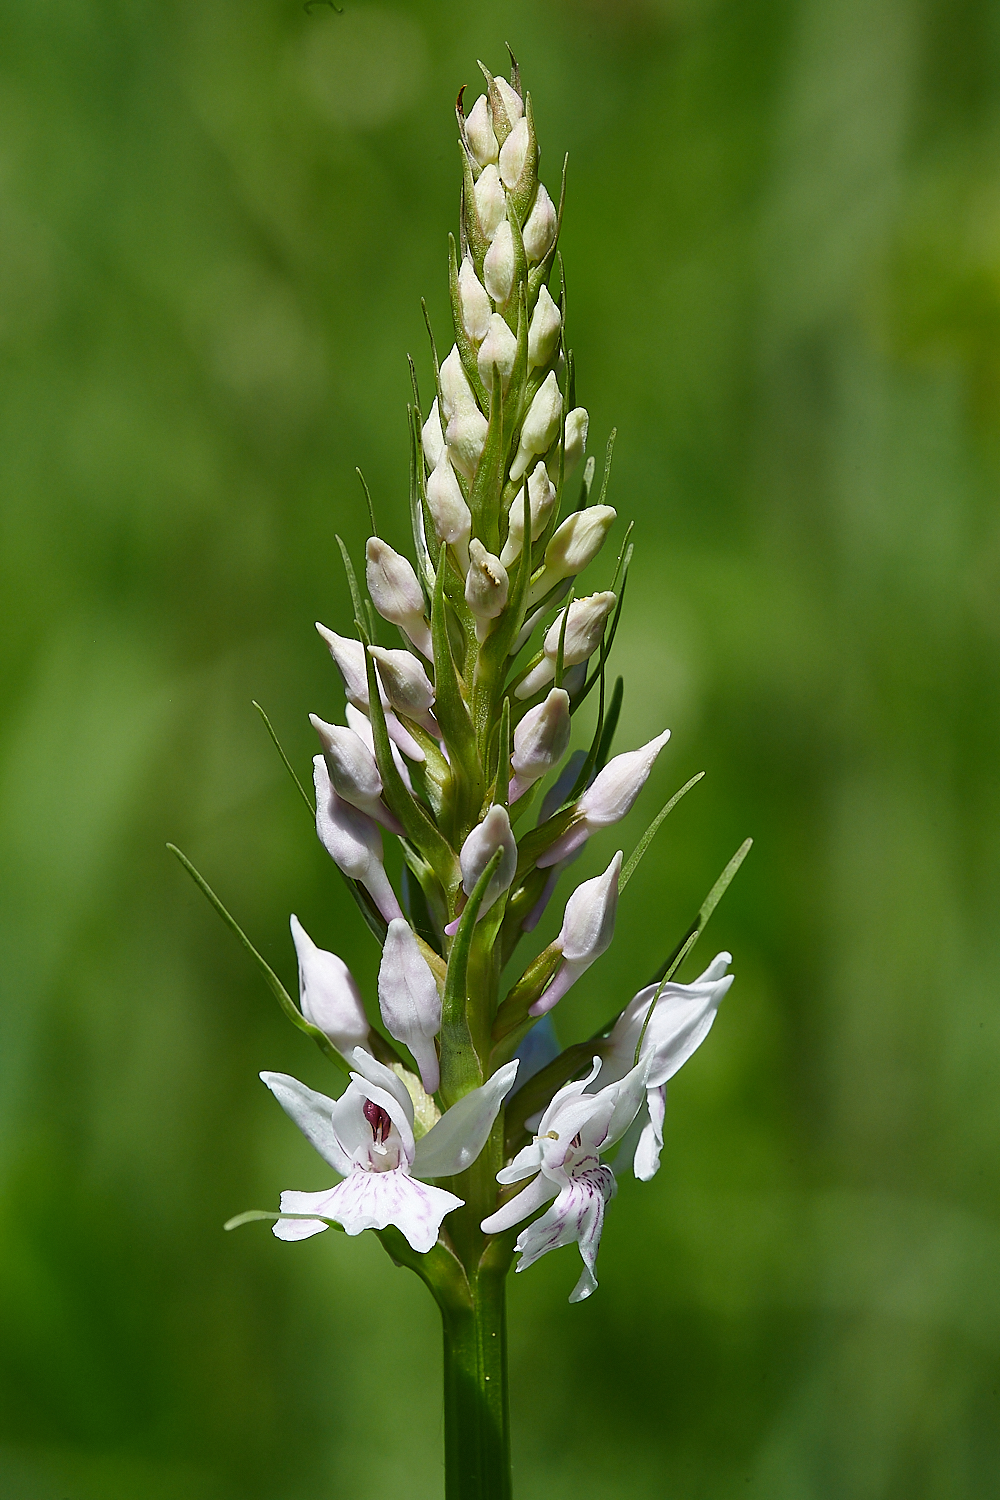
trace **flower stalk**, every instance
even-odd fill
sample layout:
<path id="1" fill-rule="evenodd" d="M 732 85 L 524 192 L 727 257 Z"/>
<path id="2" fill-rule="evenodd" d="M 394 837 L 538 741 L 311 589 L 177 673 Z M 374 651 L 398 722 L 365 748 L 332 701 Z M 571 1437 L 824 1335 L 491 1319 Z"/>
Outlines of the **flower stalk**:
<path id="1" fill-rule="evenodd" d="M 605 694 L 605 672 L 621 608 L 631 551 L 627 532 L 609 586 L 578 587 L 618 520 L 606 499 L 611 445 L 597 503 L 589 503 L 595 463 L 588 459 L 581 489 L 571 478 L 584 453 L 589 419 L 576 400 L 573 358 L 566 342 L 563 270 L 556 258 L 563 210 L 539 180 L 534 110 L 514 64 L 510 81 L 485 71 L 486 91 L 465 114 L 460 93 L 457 112 L 462 178 L 458 240 L 450 244 L 453 345 L 434 369 L 434 393 L 424 409 L 416 385 L 409 415 L 413 562 L 376 535 L 366 542 L 365 599 L 342 541 L 355 618 L 345 634 L 317 626 L 345 685 L 345 725 L 311 717 L 322 747 L 314 762 L 316 832 L 382 946 L 376 1003 L 367 1005 L 344 963 L 291 920 L 300 973 L 300 1009 L 192 865 L 183 862 L 248 950 L 291 1020 L 338 1066 L 342 1092 L 330 1098 L 281 1073 L 260 1076 L 338 1179 L 320 1192 L 283 1191 L 278 1212 L 249 1211 L 226 1226 L 270 1217 L 276 1238 L 290 1243 L 339 1227 L 349 1236 L 375 1231 L 392 1259 L 422 1277 L 443 1316 L 446 1500 L 509 1500 L 511 1489 L 505 1278 L 560 1246 L 577 1245 L 583 1267 L 570 1300 L 592 1295 L 602 1230 L 624 1151 L 642 1181 L 660 1165 L 667 1082 L 707 1035 L 731 981 L 724 953 L 690 986 L 673 979 L 746 850 L 740 850 L 653 984 L 617 1001 L 607 1026 L 586 1042 L 518 1054 L 542 1017 L 551 1015 L 612 942 L 619 896 L 658 826 L 687 787 L 667 804 L 624 866 L 621 849 L 563 899 L 554 937 L 512 975 L 506 969 L 542 920 L 563 876 L 590 837 L 621 822 L 638 799 L 669 734 L 611 757 L 623 688 Z M 596 684 L 598 713 L 589 744 L 571 750 L 576 713 Z M 399 839 L 406 878 L 394 884 L 385 862 L 385 837 Z M 379 618 L 397 630 L 390 647 L 373 637 Z"/>

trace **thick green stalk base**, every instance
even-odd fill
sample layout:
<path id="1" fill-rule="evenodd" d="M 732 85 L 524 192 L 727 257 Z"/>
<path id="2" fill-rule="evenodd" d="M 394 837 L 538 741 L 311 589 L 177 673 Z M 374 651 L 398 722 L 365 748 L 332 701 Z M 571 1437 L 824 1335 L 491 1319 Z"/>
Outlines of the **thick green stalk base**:
<path id="1" fill-rule="evenodd" d="M 471 1302 L 462 1305 L 442 1303 L 444 1366 L 444 1413 L 446 1500 L 511 1500 L 511 1488 L 506 1330 L 505 1273 L 481 1267 L 471 1287 Z"/>

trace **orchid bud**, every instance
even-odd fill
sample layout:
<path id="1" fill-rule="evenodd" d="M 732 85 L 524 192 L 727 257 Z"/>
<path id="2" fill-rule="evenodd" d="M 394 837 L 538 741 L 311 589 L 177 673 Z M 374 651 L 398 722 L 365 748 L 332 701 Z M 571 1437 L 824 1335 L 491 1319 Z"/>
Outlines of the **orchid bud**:
<path id="1" fill-rule="evenodd" d="M 465 121 L 466 140 L 477 165 L 481 168 L 498 161 L 499 147 L 489 114 L 486 96 L 480 95 Z"/>
<path id="2" fill-rule="evenodd" d="M 343 678 L 348 703 L 367 713 L 370 709 L 365 648 L 359 640 L 341 637 L 317 621 L 316 629 L 326 644 Z M 421 763 L 425 758 L 424 752 L 411 735 L 391 712 L 386 712 L 386 723 L 389 736 L 410 759 Z M 388 707 L 388 698 L 380 687 L 380 700 L 384 709 Z"/>
<path id="3" fill-rule="evenodd" d="M 551 370 L 534 398 L 522 425 L 518 452 L 510 470 L 510 479 L 516 483 L 526 471 L 534 456 L 544 454 L 551 446 L 557 435 L 562 407 L 562 398 L 555 372 Z"/>
<path id="4" fill-rule="evenodd" d="M 349 1056 L 356 1046 L 365 1047 L 370 1033 L 370 1027 L 360 992 L 346 964 L 337 955 L 317 947 L 294 914 L 289 919 L 298 961 L 300 1008 L 304 1018 L 323 1033 L 343 1055 Z"/>
<path id="5" fill-rule="evenodd" d="M 561 313 L 544 284 L 540 290 L 529 328 L 528 341 L 528 369 L 547 365 L 555 350 L 561 328 Z"/>
<path id="6" fill-rule="evenodd" d="M 489 552 L 478 539 L 473 539 L 469 546 L 470 561 L 465 586 L 465 599 L 476 621 L 477 637 L 481 642 L 488 635 L 494 621 L 503 611 L 507 602 L 509 590 L 508 575 L 499 558 Z"/>
<path id="7" fill-rule="evenodd" d="M 507 811 L 501 805 L 493 805 L 482 820 L 467 837 L 459 854 L 465 893 L 469 897 L 498 848 L 503 851 L 499 865 L 487 888 L 479 913 L 480 918 L 511 885 L 516 871 L 518 854 Z"/>
<path id="8" fill-rule="evenodd" d="M 530 265 L 542 261 L 548 251 L 556 234 L 557 224 L 557 213 L 551 198 L 544 185 L 539 184 L 534 204 L 523 227 L 522 235 L 527 259 Z"/>
<path id="9" fill-rule="evenodd" d="M 380 538 L 372 536 L 366 544 L 366 582 L 375 608 L 382 617 L 402 629 L 420 652 L 430 659 L 433 655 L 430 626 L 424 616 L 424 598 L 415 572 L 410 562 Z"/>
<path id="10" fill-rule="evenodd" d="M 556 487 L 551 483 L 545 464 L 539 460 L 527 481 L 532 543 L 544 533 L 548 519 L 557 497 Z M 501 560 L 507 568 L 520 554 L 523 538 L 523 512 L 524 502 L 522 489 L 510 506 L 508 517 L 508 536 L 501 553 Z"/>
<path id="11" fill-rule="evenodd" d="M 475 184 L 474 193 L 476 212 L 482 234 L 487 241 L 491 242 L 506 214 L 506 197 L 496 165 L 490 164 L 484 168 Z"/>
<path id="12" fill-rule="evenodd" d="M 586 661 L 600 643 L 606 619 L 617 602 L 614 593 L 607 591 L 572 601 L 569 606 L 564 643 L 564 667 L 571 667 Z M 516 688 L 515 695 L 519 700 L 531 697 L 553 678 L 558 659 L 559 645 L 565 609 L 559 614 L 547 633 L 543 645 L 544 659 L 533 668 Z"/>
<path id="13" fill-rule="evenodd" d="M 513 189 L 519 180 L 526 160 L 530 142 L 527 119 L 522 116 L 512 128 L 499 153 L 499 171 L 502 182 L 509 189 Z"/>
<path id="14" fill-rule="evenodd" d="M 373 754 L 355 732 L 349 728 L 327 723 L 316 715 L 309 714 L 310 722 L 320 739 L 327 768 L 332 784 L 339 797 L 379 821 L 386 810 L 381 806 L 382 780 Z"/>
<path id="15" fill-rule="evenodd" d="M 578 464 L 585 450 L 589 423 L 589 415 L 585 408 L 574 408 L 567 416 L 564 431 L 564 477 L 570 476 Z"/>
<path id="16" fill-rule="evenodd" d="M 429 469 L 434 469 L 445 451 L 445 442 L 439 410 L 438 401 L 435 397 L 430 413 L 421 430 L 422 449 Z"/>
<path id="17" fill-rule="evenodd" d="M 374 736 L 371 724 L 366 714 L 348 702 L 345 709 L 346 724 L 358 737 L 374 757 Z M 413 788 L 407 765 L 396 743 L 392 741 L 390 733 L 390 750 L 394 764 L 408 790 L 412 792 Z M 387 728 L 391 717 L 387 715 Z"/>
<path id="18" fill-rule="evenodd" d="M 574 513 L 561 523 L 546 547 L 543 572 L 532 584 L 528 596 L 527 607 L 531 608 L 564 578 L 573 577 L 583 571 L 600 551 L 608 531 L 616 518 L 616 512 L 611 506 L 595 505 Z"/>
<path id="19" fill-rule="evenodd" d="M 344 874 L 366 887 L 386 922 L 403 915 L 400 906 L 383 867 L 382 839 L 377 825 L 371 817 L 339 797 L 332 784 L 324 756 L 319 754 L 313 760 L 316 797 L 316 827 L 321 843 Z"/>
<path id="20" fill-rule="evenodd" d="M 621 821 L 631 810 L 647 780 L 657 756 L 670 737 L 670 731 L 666 730 L 638 750 L 627 752 L 613 758 L 594 779 L 577 802 L 575 820 L 562 836 L 539 856 L 537 863 L 540 868 L 548 867 L 578 849 L 593 832 Z"/>
<path id="21" fill-rule="evenodd" d="M 468 478 L 472 479 L 484 445 L 489 424 L 477 405 L 463 367 L 458 349 L 454 346 L 439 368 L 443 409 L 446 422 L 445 438 L 448 446 L 448 455 L 457 468 Z M 435 470 L 440 467 L 440 458 Z"/>
<path id="22" fill-rule="evenodd" d="M 421 953 L 415 936 L 405 919 L 400 915 L 389 923 L 378 976 L 378 994 L 382 1018 L 390 1035 L 409 1048 L 417 1064 L 425 1091 L 432 1095 L 437 1089 L 440 1079 L 438 1058 L 433 1039 L 440 1030 L 442 1013 L 441 1000 L 433 974 Z"/>
<path id="23" fill-rule="evenodd" d="M 517 354 L 517 340 L 501 314 L 495 313 L 490 317 L 488 331 L 479 349 L 477 360 L 480 375 L 487 389 L 492 389 L 492 370 L 495 365 L 499 371 L 503 390 L 507 389 Z"/>
<path id="24" fill-rule="evenodd" d="M 484 257 L 483 270 L 486 289 L 496 304 L 503 305 L 509 299 L 514 282 L 516 263 L 513 236 L 510 224 L 505 218 L 497 229 L 492 242 Z"/>
<path id="25" fill-rule="evenodd" d="M 494 80 L 509 121 L 511 127 L 515 126 L 522 116 L 524 111 L 523 100 L 513 87 L 501 76 L 497 76 Z"/>
<path id="26" fill-rule="evenodd" d="M 442 542 L 454 545 L 464 559 L 468 557 L 468 539 L 471 533 L 471 513 L 465 501 L 449 458 L 445 456 L 428 478 L 426 488 L 427 501 L 437 536 Z"/>
<path id="27" fill-rule="evenodd" d="M 458 276 L 458 286 L 463 328 L 469 339 L 475 344 L 479 344 L 487 334 L 492 311 L 491 305 L 485 289 L 477 276 L 471 260 L 466 257 L 462 262 Z"/>
<path id="28" fill-rule="evenodd" d="M 563 962 L 551 983 L 529 1010 L 532 1016 L 545 1014 L 562 998 L 571 986 L 608 948 L 613 938 L 618 896 L 618 883 L 623 854 L 618 850 L 604 874 L 582 883 L 567 901 L 561 930 L 554 943 L 563 953 Z"/>
<path id="29" fill-rule="evenodd" d="M 510 783 L 509 800 L 512 804 L 535 782 L 548 773 L 562 758 L 569 744 L 571 729 L 569 694 L 563 689 L 553 688 L 543 702 L 527 712 L 514 730 L 511 770 L 515 773 Z"/>
<path id="30" fill-rule="evenodd" d="M 376 663 L 380 680 L 392 706 L 396 711 L 434 731 L 438 728 L 430 712 L 435 700 L 435 690 L 423 666 L 411 652 L 401 649 L 387 649 L 372 645 L 368 650 Z"/>

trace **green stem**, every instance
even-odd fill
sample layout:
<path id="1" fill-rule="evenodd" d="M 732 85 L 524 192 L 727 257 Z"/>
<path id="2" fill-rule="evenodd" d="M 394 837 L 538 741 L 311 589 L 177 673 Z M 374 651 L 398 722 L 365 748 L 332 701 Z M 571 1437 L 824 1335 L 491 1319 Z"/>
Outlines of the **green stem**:
<path id="1" fill-rule="evenodd" d="M 444 1363 L 445 1500 L 511 1500 L 511 1488 L 506 1329 L 505 1270 L 482 1264 L 471 1285 L 471 1302 L 441 1303 Z"/>

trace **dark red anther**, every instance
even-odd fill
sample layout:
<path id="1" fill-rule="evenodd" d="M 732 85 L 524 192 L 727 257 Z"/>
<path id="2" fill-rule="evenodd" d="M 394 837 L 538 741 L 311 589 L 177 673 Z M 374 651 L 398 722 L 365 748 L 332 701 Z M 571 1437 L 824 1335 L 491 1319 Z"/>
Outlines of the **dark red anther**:
<path id="1" fill-rule="evenodd" d="M 383 1108 L 370 1099 L 366 1099 L 363 1108 L 364 1115 L 372 1130 L 374 1139 L 377 1144 L 383 1144 L 391 1131 L 392 1125 L 391 1117 Z"/>

